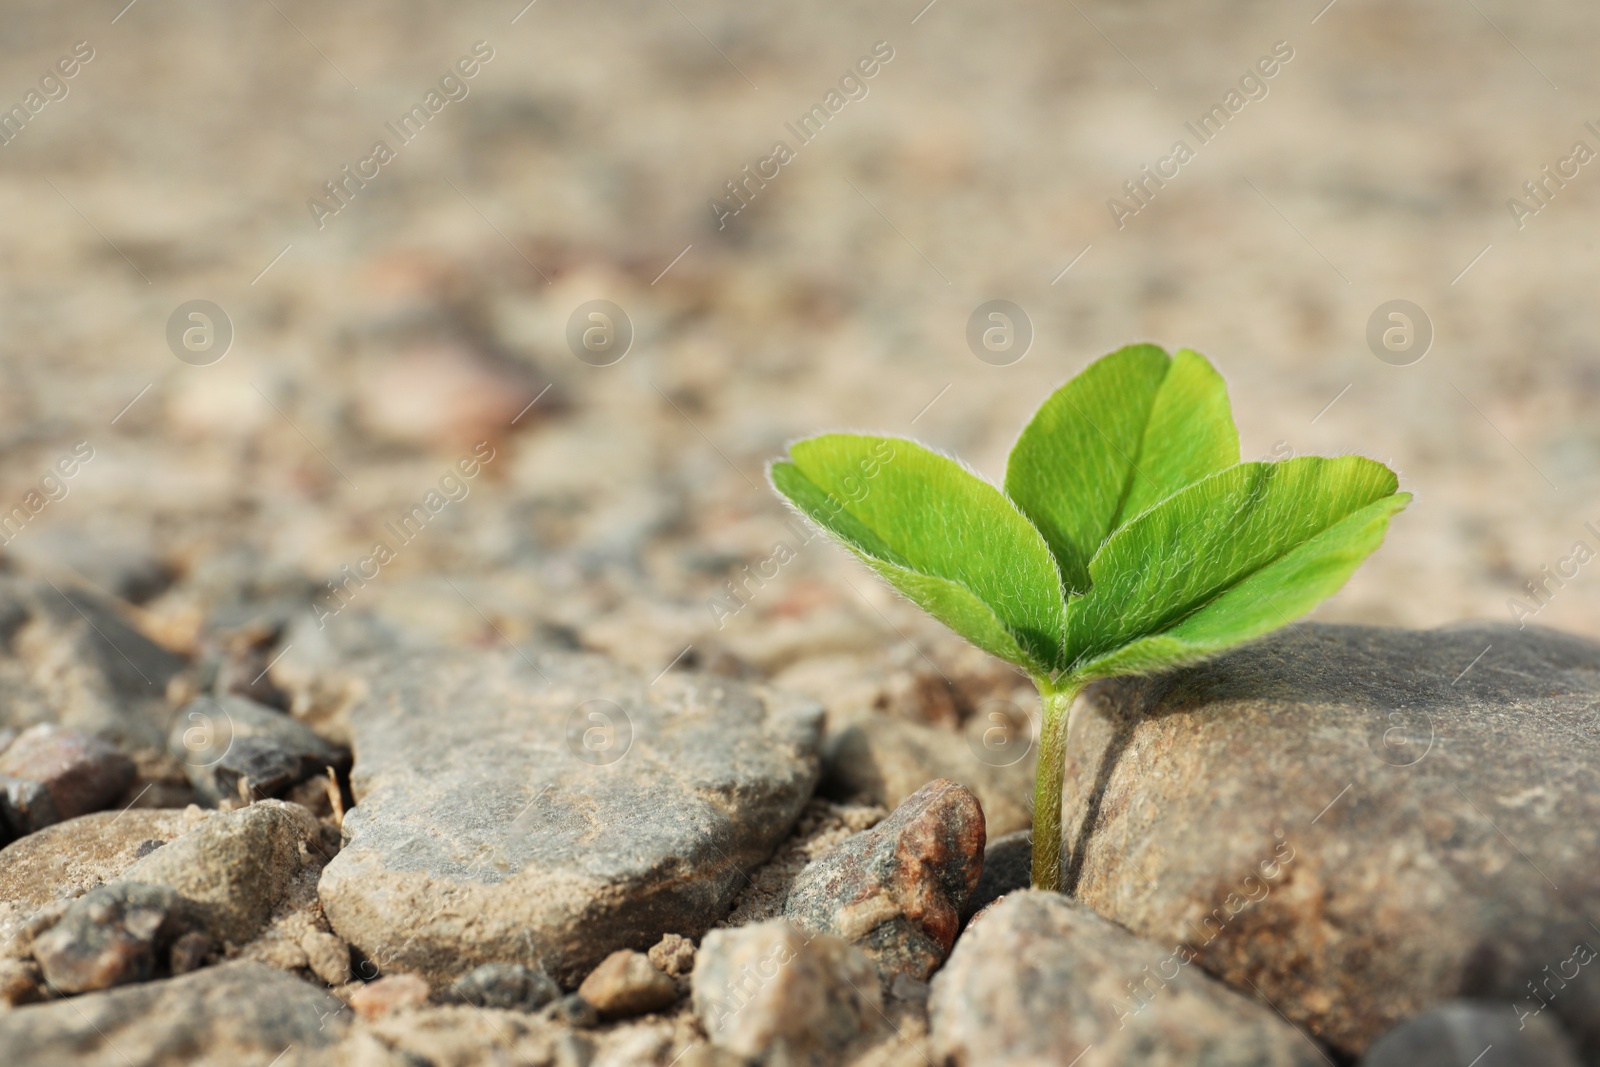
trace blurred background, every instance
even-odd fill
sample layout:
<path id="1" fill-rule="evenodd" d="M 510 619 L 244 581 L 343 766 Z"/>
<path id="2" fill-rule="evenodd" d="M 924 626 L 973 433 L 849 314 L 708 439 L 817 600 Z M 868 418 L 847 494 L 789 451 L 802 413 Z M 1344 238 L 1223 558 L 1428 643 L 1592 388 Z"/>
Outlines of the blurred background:
<path id="1" fill-rule="evenodd" d="M 1246 459 L 1357 452 L 1391 463 L 1417 498 L 1380 550 L 1319 618 L 1419 627 L 1474 617 L 1515 621 L 1508 601 L 1584 543 L 1600 551 L 1600 308 L 1593 285 L 1600 192 L 1599 104 L 1592 50 L 1600 9 L 1497 1 L 1127 2 L 720 5 L 703 0 L 591 4 L 124 0 L 70 5 L 17 0 L 0 12 L 0 271 L 0 550 L 12 566 L 115 593 L 141 628 L 186 653 L 231 634 L 289 685 L 375 642 L 544 641 L 611 652 L 650 673 L 691 663 L 829 692 L 888 663 L 954 678 L 961 645 L 895 599 L 834 547 L 799 541 L 763 474 L 790 438 L 833 427 L 917 436 L 999 478 L 1012 437 L 1047 392 L 1105 351 L 1140 340 L 1205 352 L 1229 380 Z M 1533 620 L 1600 637 L 1599 568 L 1572 564 Z M 969 321 L 987 301 L 1007 300 L 1011 348 L 969 344 Z"/>

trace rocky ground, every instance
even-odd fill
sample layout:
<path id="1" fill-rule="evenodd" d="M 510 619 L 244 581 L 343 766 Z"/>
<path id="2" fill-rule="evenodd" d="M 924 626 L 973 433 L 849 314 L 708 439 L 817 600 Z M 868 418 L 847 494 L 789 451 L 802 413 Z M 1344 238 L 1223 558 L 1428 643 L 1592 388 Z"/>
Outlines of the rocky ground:
<path id="1" fill-rule="evenodd" d="M 1600 546 L 1600 349 L 1590 275 L 1600 206 L 1574 142 L 1599 149 L 1591 8 L 1236 2 L 1198 11 L 1175 3 L 735 9 L 706 3 L 170 6 L 146 0 L 96 11 L 27 0 L 0 13 L 0 106 L 24 108 L 0 150 L 0 1002 L 0 1063 L 309 1064 L 1075 1063 L 1600 1063 L 1595 785 L 1600 621 L 1588 560 Z M 1068 770 L 1068 898 L 1015 892 L 1026 880 L 1032 688 L 896 600 L 864 571 L 787 520 L 761 475 L 791 437 L 840 425 L 916 435 L 995 475 L 1026 413 L 1088 359 L 1137 338 L 1199 348 L 1228 377 L 1247 457 L 1357 451 L 1391 462 L 1417 500 L 1346 590 L 1300 626 L 1204 669 L 1094 689 L 1081 701 Z M 988 299 L 1017 303 L 1033 333 L 1024 355 L 973 350 L 968 319 Z M 1428 344 L 1396 353 L 1368 340 L 1376 309 L 1409 299 Z M 625 353 L 582 346 L 592 300 L 632 332 Z M 1126 192 L 1183 137 L 1196 151 L 1163 185 Z M 1188 129 L 1236 87 L 1249 95 L 1215 138 Z M 832 90 L 840 104 L 816 137 L 789 128 Z M 420 103 L 422 133 L 393 130 Z"/>

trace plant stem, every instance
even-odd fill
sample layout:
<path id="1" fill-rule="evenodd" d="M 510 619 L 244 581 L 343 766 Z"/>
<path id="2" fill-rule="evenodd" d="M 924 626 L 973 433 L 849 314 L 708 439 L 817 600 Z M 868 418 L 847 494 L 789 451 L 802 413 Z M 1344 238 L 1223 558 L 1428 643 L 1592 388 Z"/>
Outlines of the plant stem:
<path id="1" fill-rule="evenodd" d="M 1061 891 L 1062 807 L 1064 767 L 1072 704 L 1087 682 L 1069 678 L 1058 682 L 1036 677 L 1035 682 L 1041 694 L 1041 731 L 1035 786 L 1032 839 L 1032 883 L 1034 888 Z"/>

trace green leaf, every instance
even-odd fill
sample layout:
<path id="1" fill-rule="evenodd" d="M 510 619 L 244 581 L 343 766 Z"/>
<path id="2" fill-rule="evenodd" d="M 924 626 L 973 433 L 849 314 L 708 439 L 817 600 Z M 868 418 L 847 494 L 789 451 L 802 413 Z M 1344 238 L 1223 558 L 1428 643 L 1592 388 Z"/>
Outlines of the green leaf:
<path id="1" fill-rule="evenodd" d="M 843 542 L 909 598 L 974 644 L 1036 673 L 1047 672 L 1059 659 L 1065 609 L 1058 574 L 1047 545 L 1034 527 L 999 490 L 950 459 L 904 439 L 828 433 L 792 445 L 789 460 L 773 463 L 770 474 L 775 488 L 820 527 Z"/>
<path id="2" fill-rule="evenodd" d="M 1128 494 L 1114 523 L 1118 526 L 1183 488 L 1214 473 L 1239 463 L 1240 449 L 1224 380 L 1204 357 L 1190 349 L 1178 350 L 1155 398 L 1137 460 L 1137 468 L 1129 483 Z"/>
<path id="3" fill-rule="evenodd" d="M 1107 536 L 1122 523 L 1188 485 L 1240 461 L 1238 442 L 1223 380 L 1201 355 L 1185 348 L 1174 358 L 1155 345 L 1134 345 L 1102 357 L 1054 393 L 1037 411 L 1010 453 L 1005 484 L 1009 495 L 1046 538 L 1069 593 L 1086 592 L 1091 585 L 1089 563 Z"/>
<path id="4" fill-rule="evenodd" d="M 776 490 L 911 599 L 978 646 L 1029 670 L 1043 698 L 1034 809 L 1033 874 L 1036 888 L 1060 888 L 1063 769 L 1073 700 L 1092 679 L 1166 669 L 1205 657 L 1289 623 L 1336 591 L 1381 542 L 1390 519 L 1411 501 L 1388 467 L 1356 456 L 1242 464 L 1224 383 L 1203 357 L 1185 348 L 1174 357 L 1149 345 L 1131 346 L 1100 359 L 1049 397 L 1011 450 L 1003 494 L 950 459 L 902 439 L 830 434 L 797 443 L 770 471 Z"/>
<path id="5" fill-rule="evenodd" d="M 1305 457 L 1281 463 L 1248 463 L 1229 468 L 1183 490 L 1136 517 L 1111 535 L 1089 565 L 1094 588 L 1068 603 L 1065 655 L 1072 673 L 1088 678 L 1159 669 L 1189 662 L 1285 625 L 1337 590 L 1381 540 L 1391 516 L 1409 503 L 1410 495 L 1398 493 L 1395 475 L 1380 463 L 1352 456 L 1333 459 Z"/>

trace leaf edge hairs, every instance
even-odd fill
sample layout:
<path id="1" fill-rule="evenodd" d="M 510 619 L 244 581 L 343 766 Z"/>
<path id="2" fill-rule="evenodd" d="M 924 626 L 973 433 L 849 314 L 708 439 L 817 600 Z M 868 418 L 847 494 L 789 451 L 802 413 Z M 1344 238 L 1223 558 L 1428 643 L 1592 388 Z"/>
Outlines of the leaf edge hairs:
<path id="1" fill-rule="evenodd" d="M 1187 348 L 1170 355 L 1157 345 L 1128 345 L 1097 360 L 1051 394 L 1022 431 L 1009 456 L 1003 489 L 982 479 L 958 461 L 908 439 L 834 433 L 801 439 L 767 467 L 770 485 L 791 507 L 858 557 L 897 590 L 974 645 L 1025 670 L 1040 693 L 1042 710 L 1034 809 L 1033 885 L 1060 890 L 1063 775 L 1072 704 L 1090 681 L 1151 673 L 1201 661 L 1288 624 L 1337 591 L 1382 541 L 1391 518 L 1412 500 L 1388 466 L 1360 456 L 1301 456 L 1277 462 L 1242 462 L 1225 383 L 1206 358 Z M 859 473 L 871 467 L 872 487 L 863 493 Z"/>

